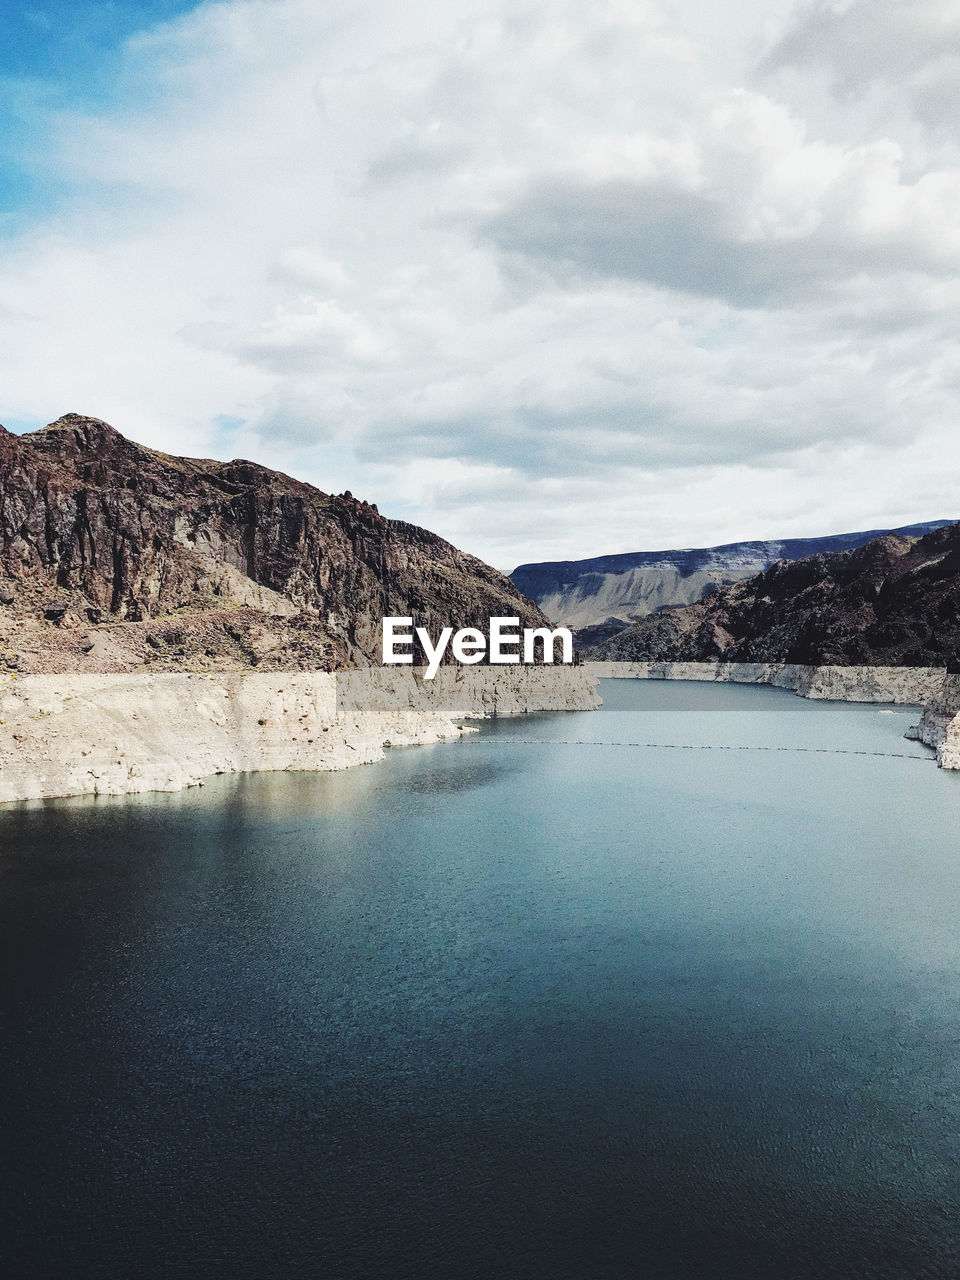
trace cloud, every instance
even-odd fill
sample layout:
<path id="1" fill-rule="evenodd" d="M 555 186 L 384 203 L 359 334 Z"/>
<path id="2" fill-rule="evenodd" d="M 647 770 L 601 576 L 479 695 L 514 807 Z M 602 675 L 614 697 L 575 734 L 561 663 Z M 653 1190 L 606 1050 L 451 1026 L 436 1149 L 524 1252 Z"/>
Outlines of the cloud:
<path id="1" fill-rule="evenodd" d="M 952 276 L 960 264 L 960 239 L 954 213 L 960 198 L 960 171 L 926 173 L 910 184 L 902 178 L 904 156 L 898 144 L 885 140 L 847 150 L 805 139 L 803 125 L 766 98 L 739 91 L 713 109 L 686 147 L 697 180 L 685 183 L 647 176 L 599 181 L 553 177 L 537 179 L 486 223 L 485 234 L 503 252 L 530 258 L 573 286 L 592 277 L 648 282 L 661 288 L 721 299 L 735 306 L 785 308 L 835 298 L 851 280 L 913 272 L 936 276 Z"/>
<path id="2" fill-rule="evenodd" d="M 960 14 L 951 0 L 915 0 L 908 6 L 893 0 L 816 0 L 796 8 L 788 27 L 765 58 L 766 66 L 821 64 L 830 67 L 838 88 L 846 92 L 862 91 L 872 80 L 897 79 L 924 71 L 934 64 L 945 65 L 960 57 Z"/>
<path id="3" fill-rule="evenodd" d="M 95 413 L 150 444 L 195 455 L 251 456 L 336 491 L 348 488 L 505 565 L 535 558 L 836 529 L 949 514 L 936 505 L 958 447 L 951 441 L 960 383 L 951 337 L 958 292 L 960 160 L 942 145 L 920 146 L 890 75 L 880 108 L 835 102 L 828 134 L 818 125 L 825 54 L 844 46 L 823 12 L 757 3 L 727 13 L 694 1 L 625 0 L 589 7 L 567 3 L 366 4 L 335 9 L 306 0 L 225 0 L 128 41 L 109 105 L 50 111 L 37 121 L 31 164 L 59 189 L 50 212 L 0 241 L 0 416 L 42 423 L 69 409 Z M 904 24 L 892 4 L 880 13 L 894 41 Z M 882 75 L 879 52 L 855 83 L 870 86 Z M 910 75 L 927 74 L 919 44 Z"/>
<path id="4" fill-rule="evenodd" d="M 842 100 L 862 96 L 879 87 L 887 90 L 895 102 L 907 103 L 915 115 L 929 125 L 956 135 L 960 90 L 960 12 L 951 0 L 914 0 L 908 5 L 892 0 L 816 0 L 798 7 L 786 28 L 761 62 L 762 71 L 776 71 L 785 67 L 826 70 L 834 93 Z"/>

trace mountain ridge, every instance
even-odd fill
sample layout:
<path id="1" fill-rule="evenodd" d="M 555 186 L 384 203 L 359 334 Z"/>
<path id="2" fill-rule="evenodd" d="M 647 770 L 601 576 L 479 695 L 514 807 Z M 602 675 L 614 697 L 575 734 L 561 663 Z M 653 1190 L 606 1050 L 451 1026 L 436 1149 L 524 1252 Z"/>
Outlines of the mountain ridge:
<path id="1" fill-rule="evenodd" d="M 960 525 L 954 522 L 916 538 L 890 533 L 855 549 L 818 555 L 797 561 L 780 561 L 753 577 L 725 587 L 697 603 L 643 619 L 587 651 L 590 658 L 613 660 L 758 662 L 833 665 L 944 667 L 950 672 L 960 671 Z"/>
<path id="2" fill-rule="evenodd" d="M 445 625 L 486 627 L 490 615 L 520 616 L 522 626 L 544 626 L 546 617 L 498 571 L 426 529 L 382 516 L 375 505 L 344 493 L 336 496 L 244 458 L 227 462 L 170 455 L 138 444 L 102 420 L 71 412 L 33 433 L 0 432 L 0 660 L 17 670 L 241 669 L 248 666 L 324 670 L 380 662 L 381 618 L 412 615 L 433 634 Z"/>
<path id="3" fill-rule="evenodd" d="M 555 621 L 573 627 L 581 648 L 600 642 L 645 616 L 670 608 L 692 604 L 721 587 L 756 574 L 781 559 L 798 560 L 816 554 L 854 549 L 889 533 L 917 537 L 949 523 L 946 519 L 906 525 L 894 530 L 878 529 L 813 537 L 738 541 L 704 548 L 679 548 L 656 551 L 618 553 L 575 561 L 551 561 L 519 565 L 511 574 L 511 580 Z"/>

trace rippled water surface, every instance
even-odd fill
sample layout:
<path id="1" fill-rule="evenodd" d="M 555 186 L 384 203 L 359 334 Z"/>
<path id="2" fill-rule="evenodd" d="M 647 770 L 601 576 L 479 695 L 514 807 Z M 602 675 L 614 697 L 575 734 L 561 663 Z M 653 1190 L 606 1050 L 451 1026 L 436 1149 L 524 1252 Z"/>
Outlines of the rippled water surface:
<path id="1" fill-rule="evenodd" d="M 768 689 L 605 681 L 603 711 L 496 720 L 462 743 L 392 751 L 384 763 L 339 774 L 226 777 L 180 795 L 56 802 L 0 810 L 0 1001 L 2 1044 L 0 1259 L 12 1277 L 328 1277 L 349 1280 L 589 1280 L 691 1277 L 957 1277 L 960 1263 L 960 777 L 936 770 L 927 751 L 901 738 L 915 712 L 809 702 Z"/>

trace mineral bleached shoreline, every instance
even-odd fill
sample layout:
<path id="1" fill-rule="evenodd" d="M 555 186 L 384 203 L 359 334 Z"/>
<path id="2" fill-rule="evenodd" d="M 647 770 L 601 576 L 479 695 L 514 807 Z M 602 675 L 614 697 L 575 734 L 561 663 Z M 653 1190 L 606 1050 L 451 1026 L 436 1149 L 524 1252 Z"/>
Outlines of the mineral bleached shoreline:
<path id="1" fill-rule="evenodd" d="M 938 762 L 943 768 L 960 769 L 960 676 L 950 674 L 945 676 L 941 690 L 925 707 L 919 723 L 909 735 L 936 749 Z"/>
<path id="2" fill-rule="evenodd" d="M 861 666 L 810 666 L 791 664 L 597 661 L 584 663 L 584 669 L 597 678 L 665 679 L 763 684 L 790 690 L 805 698 L 872 703 L 896 703 L 924 708 L 920 722 L 906 735 L 936 749 L 940 767 L 960 770 L 960 676 L 947 673 L 946 668 Z"/>
<path id="3" fill-rule="evenodd" d="M 589 710 L 600 705 L 595 678 L 581 666 L 549 667 L 445 667 L 429 683 L 413 668 L 370 668 L 333 673 L 305 672 L 190 674 L 38 675 L 0 678 L 0 803 L 85 794 L 119 794 L 180 790 L 218 773 L 282 770 L 331 771 L 382 759 L 385 746 L 433 743 L 461 736 L 460 719 L 551 710 Z"/>
<path id="4" fill-rule="evenodd" d="M 943 668 L 874 667 L 858 666 L 810 666 L 790 664 L 755 663 L 635 662 L 602 661 L 584 663 L 585 669 L 598 678 L 667 679 L 762 684 L 791 690 L 806 698 L 863 702 L 884 702 L 925 705 L 941 693 L 947 675 Z"/>
<path id="5" fill-rule="evenodd" d="M 0 803 L 65 796 L 180 790 L 215 774 L 277 770 L 333 771 L 382 759 L 385 747 L 440 742 L 463 734 L 461 720 L 551 710 L 588 710 L 598 707 L 597 678 L 681 679 L 773 685 L 809 698 L 916 705 L 925 709 L 911 736 L 935 749 L 941 767 L 960 770 L 960 678 L 937 668 L 831 667 L 748 664 L 594 662 L 578 666 L 536 667 L 443 667 L 433 681 L 424 681 L 421 671 L 395 667 L 323 672 L 196 674 L 33 675 L 0 677 Z"/>

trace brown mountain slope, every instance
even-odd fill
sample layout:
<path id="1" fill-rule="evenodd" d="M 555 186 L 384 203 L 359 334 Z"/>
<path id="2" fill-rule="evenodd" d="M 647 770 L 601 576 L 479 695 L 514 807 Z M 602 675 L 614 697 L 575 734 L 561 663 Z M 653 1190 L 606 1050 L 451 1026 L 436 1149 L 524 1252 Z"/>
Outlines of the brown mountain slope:
<path id="1" fill-rule="evenodd" d="M 382 616 L 412 616 L 434 634 L 443 625 L 486 627 L 490 615 L 520 616 L 522 626 L 544 625 L 544 616 L 502 574 L 422 528 L 382 517 L 376 507 L 346 495 L 332 496 L 280 473 L 240 459 L 229 463 L 169 456 L 134 443 L 98 419 L 69 414 L 42 430 L 16 437 L 0 427 L 0 658 L 23 671 L 124 670 L 135 668 L 330 667 L 380 662 Z"/>
<path id="2" fill-rule="evenodd" d="M 936 666 L 960 670 L 960 524 L 952 524 L 917 539 L 888 534 L 856 550 L 815 556 L 796 562 L 781 561 L 759 575 L 723 589 L 697 604 L 645 619 L 589 651 L 589 658 L 627 660 L 754 661 L 814 664 Z"/>

